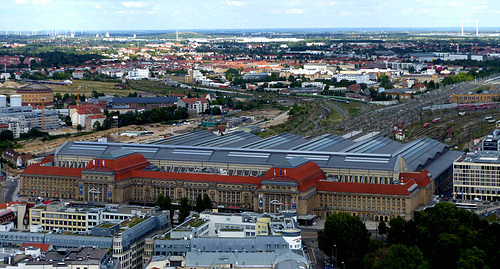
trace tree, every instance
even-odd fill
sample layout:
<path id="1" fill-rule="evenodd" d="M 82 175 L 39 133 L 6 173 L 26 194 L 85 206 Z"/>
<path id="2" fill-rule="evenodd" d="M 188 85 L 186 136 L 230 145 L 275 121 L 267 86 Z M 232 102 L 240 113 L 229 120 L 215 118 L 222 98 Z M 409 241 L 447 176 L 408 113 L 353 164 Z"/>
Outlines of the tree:
<path id="1" fill-rule="evenodd" d="M 203 199 L 201 195 L 202 194 L 198 194 L 196 201 L 196 211 L 199 212 L 203 212 L 205 208 L 204 206 Z"/>
<path id="2" fill-rule="evenodd" d="M 418 247 L 414 246 L 410 247 L 400 244 L 395 244 L 390 246 L 389 250 L 385 256 L 379 261 L 374 264 L 373 268 L 376 269 L 400 269 L 398 268 L 415 269 L 420 268 L 424 263 L 424 257 L 422 251 Z"/>
<path id="3" fill-rule="evenodd" d="M 171 212 L 172 206 L 171 198 L 168 195 L 166 196 L 160 194 L 157 199 L 155 203 L 155 205 L 159 206 L 161 210 L 170 210 Z"/>
<path id="4" fill-rule="evenodd" d="M 72 126 L 72 121 L 70 116 L 66 116 L 64 120 L 67 127 L 68 126 Z"/>
<path id="5" fill-rule="evenodd" d="M 380 87 L 382 87 L 386 89 L 390 89 L 394 88 L 394 87 L 389 76 L 385 75 L 380 75 L 378 78 L 378 82 L 380 82 Z"/>
<path id="6" fill-rule="evenodd" d="M 337 245 L 337 253 L 339 261 L 349 261 L 352 263 L 359 262 L 368 250 L 368 248 L 370 241 L 370 234 L 359 217 L 356 217 L 344 212 L 339 212 L 331 215 L 326 219 L 323 230 L 318 231 L 318 245 L 321 250 L 329 255 L 334 252 L 334 245 Z"/>
<path id="7" fill-rule="evenodd" d="M 190 206 L 188 198 L 184 197 L 182 197 L 180 201 L 180 206 L 179 223 L 182 223 L 190 214 L 191 208 L 191 204 Z"/>
<path id="8" fill-rule="evenodd" d="M 78 132 L 82 131 L 83 129 L 82 125 L 80 124 L 78 124 L 76 128 L 77 128 Z"/>
<path id="9" fill-rule="evenodd" d="M 99 121 L 96 121 L 93 125 L 93 129 L 99 131 L 101 130 L 101 125 Z"/>
<path id="10" fill-rule="evenodd" d="M 457 267 L 460 269 L 483 269 L 490 268 L 485 264 L 486 254 L 486 253 L 475 246 L 472 247 L 463 252 L 460 258 L 457 263 Z"/>
<path id="11" fill-rule="evenodd" d="M 407 222 L 402 218 L 400 217 L 396 217 L 398 218 L 394 218 L 389 221 L 389 226 L 390 226 L 387 232 L 388 234 L 387 238 L 387 242 L 394 244 L 403 244 L 407 243 L 406 238 L 407 240 L 408 235 L 406 231 Z"/>
<path id="12" fill-rule="evenodd" d="M 209 194 L 204 194 L 203 199 L 203 203 L 206 211 L 206 209 L 212 209 L 213 207 L 212 202 L 209 196 L 207 195 Z"/>
<path id="13" fill-rule="evenodd" d="M 14 136 L 12 131 L 8 130 L 4 130 L 0 132 L 0 141 L 10 141 L 14 140 Z"/>
<path id="14" fill-rule="evenodd" d="M 155 205 L 159 206 L 161 210 L 168 210 L 170 214 L 170 221 L 172 222 L 173 220 L 174 210 L 172 210 L 172 203 L 171 198 L 167 195 L 165 196 L 161 194 L 158 197 L 156 203 L 155 201 Z"/>
<path id="15" fill-rule="evenodd" d="M 448 264 L 457 264 L 459 257 L 460 259 L 460 254 L 463 243 L 461 238 L 458 235 L 446 233 L 442 233 L 435 239 L 436 243 L 432 251 L 432 262 L 434 267 L 438 268 L 448 267 Z M 443 259 L 444 256 L 447 259 Z"/>
<path id="16" fill-rule="evenodd" d="M 378 225 L 378 234 L 382 235 L 382 236 L 386 234 L 387 234 L 387 226 L 385 222 L 386 221 L 381 220 Z"/>

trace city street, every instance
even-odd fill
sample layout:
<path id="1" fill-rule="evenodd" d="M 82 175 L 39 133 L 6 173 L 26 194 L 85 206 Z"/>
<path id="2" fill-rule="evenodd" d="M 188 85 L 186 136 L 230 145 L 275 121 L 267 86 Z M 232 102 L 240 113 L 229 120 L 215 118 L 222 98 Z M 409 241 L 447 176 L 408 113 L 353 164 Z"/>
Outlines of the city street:
<path id="1" fill-rule="evenodd" d="M 1 183 L 0 198 L 0 202 L 2 203 L 9 202 L 15 200 L 16 200 L 16 196 L 15 191 L 17 189 L 19 181 L 19 176 L 11 177 L 9 175 L 9 178 Z"/>

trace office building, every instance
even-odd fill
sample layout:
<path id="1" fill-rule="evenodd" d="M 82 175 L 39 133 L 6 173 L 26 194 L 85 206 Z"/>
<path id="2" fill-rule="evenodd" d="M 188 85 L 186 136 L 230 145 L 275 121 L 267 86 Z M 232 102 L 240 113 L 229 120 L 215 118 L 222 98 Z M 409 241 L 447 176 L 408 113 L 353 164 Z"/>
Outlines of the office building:
<path id="1" fill-rule="evenodd" d="M 486 201 L 500 201 L 500 152 L 496 151 L 479 151 L 475 153 L 470 153 L 457 159 L 453 164 L 453 194 L 456 199 L 463 199 L 467 200 L 480 199 Z"/>

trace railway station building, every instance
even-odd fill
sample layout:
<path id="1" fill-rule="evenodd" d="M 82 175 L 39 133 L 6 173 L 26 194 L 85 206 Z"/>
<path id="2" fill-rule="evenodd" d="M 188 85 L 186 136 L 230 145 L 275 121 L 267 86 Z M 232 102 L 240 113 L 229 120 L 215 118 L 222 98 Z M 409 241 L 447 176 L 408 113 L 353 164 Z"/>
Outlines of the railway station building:
<path id="1" fill-rule="evenodd" d="M 342 211 L 367 219 L 386 220 L 398 216 L 410 219 L 414 211 L 422 208 L 431 201 L 438 188 L 449 183 L 451 179 L 453 162 L 464 153 L 450 150 L 448 146 L 432 139 L 424 138 L 404 144 L 382 137 L 374 137 L 360 141 L 355 141 L 334 135 L 326 135 L 310 140 L 287 133 L 263 139 L 250 133 L 236 132 L 220 137 L 206 131 L 197 131 L 144 144 L 130 144 L 87 142 L 68 142 L 56 150 L 54 155 L 46 157 L 41 163 L 27 167 L 21 176 L 20 195 L 32 200 L 40 197 L 98 203 L 153 203 L 160 194 L 170 196 L 174 202 L 179 202 L 182 197 L 186 197 L 194 204 L 197 196 L 207 194 L 218 208 L 267 212 L 276 212 L 282 210 L 297 210 L 299 215 L 314 214 L 325 217 L 333 212 Z"/>

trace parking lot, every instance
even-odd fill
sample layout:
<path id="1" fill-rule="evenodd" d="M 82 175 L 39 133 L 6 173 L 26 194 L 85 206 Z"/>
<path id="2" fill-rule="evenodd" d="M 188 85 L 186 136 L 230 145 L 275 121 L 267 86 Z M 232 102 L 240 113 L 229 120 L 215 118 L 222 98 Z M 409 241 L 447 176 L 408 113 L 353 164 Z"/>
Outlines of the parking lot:
<path id="1" fill-rule="evenodd" d="M 483 201 L 479 199 L 470 200 L 460 199 L 455 199 L 453 195 L 453 187 L 451 183 L 448 186 L 438 192 L 439 197 L 437 198 L 441 202 L 451 202 L 457 204 L 468 204 L 475 205 L 476 209 L 469 209 L 478 214 L 482 217 L 487 217 L 491 215 L 496 215 L 496 217 L 500 217 L 499 212 L 500 214 L 500 202 Z"/>

